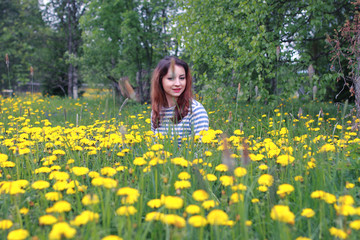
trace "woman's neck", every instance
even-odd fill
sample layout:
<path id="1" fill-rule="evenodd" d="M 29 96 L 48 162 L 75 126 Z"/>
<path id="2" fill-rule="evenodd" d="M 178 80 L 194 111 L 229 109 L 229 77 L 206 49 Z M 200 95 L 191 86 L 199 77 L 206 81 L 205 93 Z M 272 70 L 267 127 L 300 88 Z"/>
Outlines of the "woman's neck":
<path id="1" fill-rule="evenodd" d="M 174 107 L 176 105 L 177 99 L 176 99 L 173 97 L 169 98 L 168 96 L 167 99 L 167 105 L 168 103 L 167 107 Z"/>

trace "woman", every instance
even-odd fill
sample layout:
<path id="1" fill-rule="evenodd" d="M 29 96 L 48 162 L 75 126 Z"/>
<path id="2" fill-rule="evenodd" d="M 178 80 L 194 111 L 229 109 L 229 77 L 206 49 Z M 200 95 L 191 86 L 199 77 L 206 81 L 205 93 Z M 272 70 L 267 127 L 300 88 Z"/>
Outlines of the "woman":
<path id="1" fill-rule="evenodd" d="M 209 126 L 209 122 L 207 112 L 200 102 L 193 99 L 192 90 L 192 78 L 189 67 L 187 63 L 175 57 L 164 57 L 158 64 L 153 73 L 151 85 L 151 98 L 152 102 L 151 123 L 151 130 L 155 133 L 167 134 L 174 137 L 178 137 L 180 144 L 181 139 L 193 134 L 198 135 L 203 130 L 208 130 Z"/>

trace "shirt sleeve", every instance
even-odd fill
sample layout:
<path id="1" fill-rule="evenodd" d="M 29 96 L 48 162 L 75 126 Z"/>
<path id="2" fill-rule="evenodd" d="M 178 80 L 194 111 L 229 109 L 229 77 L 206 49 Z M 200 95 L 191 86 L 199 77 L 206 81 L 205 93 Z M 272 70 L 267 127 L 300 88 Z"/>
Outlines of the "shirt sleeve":
<path id="1" fill-rule="evenodd" d="M 153 112 L 151 110 L 150 122 L 151 120 L 151 132 L 152 130 L 155 134 L 155 130 L 152 119 Z"/>
<path id="2" fill-rule="evenodd" d="M 199 135 L 200 131 L 209 129 L 209 120 L 208 115 L 204 107 L 200 104 L 193 108 L 193 110 L 191 119 L 191 123 L 193 127 L 195 135 Z"/>

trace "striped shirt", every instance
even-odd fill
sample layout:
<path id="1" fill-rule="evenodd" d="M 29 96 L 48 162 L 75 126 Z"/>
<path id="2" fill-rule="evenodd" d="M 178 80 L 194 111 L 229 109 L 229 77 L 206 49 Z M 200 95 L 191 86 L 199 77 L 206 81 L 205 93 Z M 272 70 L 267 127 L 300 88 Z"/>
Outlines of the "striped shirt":
<path id="1" fill-rule="evenodd" d="M 202 104 L 197 101 L 193 99 L 191 102 L 191 107 L 188 114 L 182 119 L 180 123 L 174 124 L 172 120 L 174 113 L 175 106 L 167 108 L 162 108 L 160 114 L 161 118 L 161 122 L 158 128 L 154 130 L 153 122 L 151 122 L 151 129 L 155 134 L 160 133 L 164 135 L 177 136 L 179 137 L 179 144 L 182 138 L 186 137 L 193 134 L 199 135 L 200 131 L 209 129 L 209 119 L 206 111 Z"/>

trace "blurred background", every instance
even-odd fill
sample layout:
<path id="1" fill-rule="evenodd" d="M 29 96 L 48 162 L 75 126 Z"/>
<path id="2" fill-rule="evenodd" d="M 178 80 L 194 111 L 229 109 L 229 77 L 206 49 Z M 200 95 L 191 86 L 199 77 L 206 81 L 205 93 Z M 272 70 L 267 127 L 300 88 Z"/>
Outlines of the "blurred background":
<path id="1" fill-rule="evenodd" d="M 356 90 L 354 75 L 359 69 L 355 65 L 358 54 L 352 47 L 358 44 L 343 34 L 347 31 L 351 39 L 360 35 L 358 30 L 350 28 L 357 25 L 358 3 L 348 0 L 287 0 L 227 0 L 97 0 L 0 0 L 0 55 L 3 60 L 0 64 L 0 86 L 3 94 L 13 91 L 20 92 L 40 92 L 45 95 L 57 95 L 71 97 L 75 99 L 82 96 L 87 88 L 109 89 L 118 96 L 119 101 L 127 97 L 129 87 L 135 91 L 137 101 L 143 103 L 149 101 L 149 93 L 151 73 L 159 60 L 167 55 L 175 55 L 187 61 L 192 68 L 196 93 L 206 96 L 213 96 L 222 101 L 240 100 L 269 102 L 274 99 L 288 97 L 311 99 L 341 101 L 349 98 L 353 100 Z"/>

